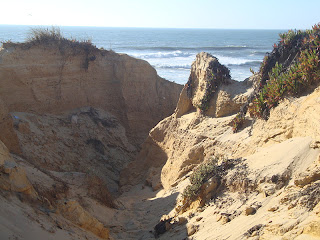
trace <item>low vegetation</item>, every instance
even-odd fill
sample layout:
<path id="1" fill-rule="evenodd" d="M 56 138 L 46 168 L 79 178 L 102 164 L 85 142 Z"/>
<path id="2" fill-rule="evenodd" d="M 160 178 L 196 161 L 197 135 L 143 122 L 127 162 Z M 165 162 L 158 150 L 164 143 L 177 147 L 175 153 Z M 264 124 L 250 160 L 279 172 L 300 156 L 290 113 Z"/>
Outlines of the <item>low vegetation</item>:
<path id="1" fill-rule="evenodd" d="M 191 184 L 186 187 L 182 195 L 184 199 L 188 201 L 192 201 L 196 199 L 200 192 L 201 186 L 210 178 L 218 174 L 218 169 L 217 160 L 218 159 L 214 158 L 209 161 L 201 164 L 197 167 L 191 175 L 189 179 Z"/>
<path id="2" fill-rule="evenodd" d="M 245 120 L 245 116 L 240 112 L 241 113 L 238 113 L 231 123 L 232 125 L 232 129 L 235 134 L 239 129 L 242 125 L 243 126 Z"/>
<path id="3" fill-rule="evenodd" d="M 62 35 L 60 28 L 54 27 L 50 28 L 31 28 L 28 35 L 26 43 L 27 42 L 35 44 L 43 44 L 43 43 L 47 44 L 51 42 L 60 42 L 65 40 L 65 39 Z"/>
<path id="4" fill-rule="evenodd" d="M 278 105 L 279 101 L 288 95 L 294 96 L 298 96 L 311 85 L 319 82 L 320 76 L 320 66 L 319 62 L 320 52 L 320 24 L 313 26 L 313 30 L 304 32 L 300 31 L 290 31 L 286 34 L 280 34 L 281 40 L 279 45 L 275 45 L 275 49 L 282 45 L 288 48 L 296 47 L 295 42 L 296 44 L 298 38 L 302 43 L 299 50 L 299 53 L 295 61 L 287 68 L 282 64 L 278 62 L 274 66 L 269 73 L 269 79 L 261 89 L 258 95 L 253 99 L 253 106 L 250 110 L 251 115 L 260 118 L 264 118 L 264 112 L 270 113 L 270 109 Z M 262 67 L 261 71 L 263 71 Z"/>
<path id="5" fill-rule="evenodd" d="M 81 54 L 83 53 L 84 59 L 81 67 L 88 71 L 90 61 L 95 61 L 96 57 L 95 52 L 98 49 L 92 44 L 91 40 L 84 40 L 80 41 L 78 40 L 65 38 L 62 34 L 59 28 L 55 27 L 50 28 L 31 28 L 26 41 L 22 43 L 16 43 L 9 41 L 3 43 L 4 48 L 14 47 L 18 47 L 24 49 L 29 49 L 35 46 L 41 46 L 47 48 L 54 47 L 52 48 L 57 48 L 62 56 Z"/>
<path id="6" fill-rule="evenodd" d="M 16 43 L 9 41 L 3 43 L 4 48 L 5 47 L 15 47 L 19 46 L 25 48 L 29 48 L 33 46 L 44 45 L 46 46 L 51 45 L 55 45 L 59 46 L 60 50 L 69 47 L 74 49 L 80 47 L 80 48 L 88 51 L 97 48 L 92 44 L 91 40 L 81 40 L 81 41 L 74 39 L 69 39 L 64 37 L 61 32 L 60 28 L 56 27 L 52 27 L 50 28 L 31 28 L 28 34 L 26 41 L 22 43 Z"/>
<path id="7" fill-rule="evenodd" d="M 217 157 L 213 157 L 213 158 L 207 161 L 202 163 L 195 168 L 193 172 L 189 177 L 190 183 L 184 190 L 182 194 L 182 200 L 183 206 L 178 207 L 177 212 L 187 208 L 194 201 L 199 197 L 201 193 L 202 187 L 209 179 L 214 178 L 219 180 L 226 174 L 228 169 L 232 168 L 236 163 L 237 160 L 233 159 L 226 159 L 222 157 L 221 158 Z"/>
<path id="8" fill-rule="evenodd" d="M 248 109 L 251 116 L 267 120 L 271 109 L 277 106 L 281 100 L 287 96 L 291 96 L 295 97 L 299 96 L 307 90 L 315 88 L 320 83 L 320 22 L 310 30 L 302 31 L 298 31 L 290 30 L 286 33 L 280 34 L 280 42 L 274 45 L 274 48 L 271 54 L 266 55 L 261 65 L 259 72 L 259 87 L 255 93 L 255 94 Z M 234 132 L 238 131 L 239 128 L 243 122 L 241 116 L 245 116 L 245 112 L 243 112 L 238 114 L 232 122 Z"/>
<path id="9" fill-rule="evenodd" d="M 198 107 L 202 113 L 206 112 L 208 110 L 210 101 L 220 84 L 225 82 L 232 77 L 230 77 L 230 72 L 228 68 L 222 65 L 216 59 L 210 67 L 211 72 L 207 75 L 211 76 L 207 79 L 205 94 L 200 103 Z"/>

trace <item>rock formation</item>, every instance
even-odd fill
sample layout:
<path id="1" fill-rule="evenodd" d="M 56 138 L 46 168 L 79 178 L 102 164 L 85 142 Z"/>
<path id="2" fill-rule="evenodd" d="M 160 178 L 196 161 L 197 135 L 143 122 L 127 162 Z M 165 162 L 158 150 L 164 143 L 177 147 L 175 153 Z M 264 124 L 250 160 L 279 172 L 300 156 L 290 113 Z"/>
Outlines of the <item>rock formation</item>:
<path id="1" fill-rule="evenodd" d="M 109 239 L 109 230 L 100 222 L 95 218 L 90 215 L 85 209 L 83 209 L 79 203 L 75 201 L 66 201 L 59 204 L 59 210 L 64 217 L 82 228 L 86 229 L 92 232 L 96 235 L 103 239 Z"/>
<path id="2" fill-rule="evenodd" d="M 239 110 L 241 105 L 246 101 L 252 90 L 248 90 L 252 84 L 249 80 L 242 82 L 231 80 L 228 69 L 219 63 L 218 59 L 205 52 L 202 52 L 196 56 L 196 60 L 192 63 L 189 80 L 182 92 L 176 109 L 176 115 L 179 117 L 192 110 L 197 109 L 201 110 L 206 116 L 217 117 L 222 117 L 233 114 Z"/>
<path id="3" fill-rule="evenodd" d="M 212 73 L 217 72 L 223 72 L 225 67 L 220 64 L 216 58 L 206 53 L 199 53 L 192 65 L 189 81 L 185 86 L 182 91 L 174 114 L 160 122 L 157 126 L 152 129 L 137 158 L 137 160 L 129 164 L 128 168 L 122 173 L 124 177 L 120 180 L 122 185 L 126 185 L 132 183 L 136 183 L 144 178 L 151 184 L 154 189 L 158 189 L 162 185 L 166 188 L 168 188 L 198 164 L 206 160 L 214 153 L 210 147 L 216 144 L 215 136 L 219 136 L 224 131 L 229 128 L 228 124 L 232 121 L 227 116 L 234 114 L 240 110 L 241 104 L 245 103 L 253 90 L 252 87 L 252 81 L 237 82 L 228 78 L 217 78 L 212 81 Z M 208 107 L 204 112 L 198 107 L 205 97 L 209 84 L 214 84 L 216 89 L 214 94 L 208 101 Z M 200 129 L 198 127 L 202 121 L 208 121 L 204 127 L 209 127 Z M 216 117 L 218 118 L 205 118 L 205 116 Z M 190 130 L 197 127 L 197 131 Z"/>
<path id="4" fill-rule="evenodd" d="M 36 197 L 36 193 L 32 185 L 28 179 L 25 172 L 23 168 L 22 168 L 14 161 L 10 155 L 8 150 L 1 141 L 0 143 L 0 177 L 1 175 L 0 182 L 0 189 L 21 193 L 28 195 L 34 198 Z"/>
<path id="5" fill-rule="evenodd" d="M 102 109 L 114 115 L 125 128 L 129 137 L 137 145 L 141 144 L 149 131 L 155 124 L 173 112 L 181 89 L 180 85 L 167 81 L 159 77 L 154 69 L 145 61 L 136 59 L 123 54 L 118 54 L 111 51 L 101 50 L 92 46 L 68 45 L 64 43 L 54 42 L 50 44 L 37 44 L 29 46 L 25 44 L 4 44 L 0 54 L 0 84 L 1 94 L 0 108 L 10 112 L 30 112 L 40 114 L 58 114 L 78 108 L 88 106 Z"/>
<path id="6" fill-rule="evenodd" d="M 60 171 L 66 171 L 93 172 L 105 181 L 111 191 L 116 191 L 119 172 L 132 158 L 136 150 L 144 140 L 149 130 L 159 121 L 172 113 L 175 107 L 181 87 L 158 77 L 155 70 L 145 61 L 135 59 L 126 55 L 98 49 L 88 44 L 84 45 L 79 43 L 54 41 L 49 43 L 35 44 L 28 43 L 18 44 L 6 43 L 0 53 L 1 62 L 0 69 L 0 108 L 2 120 L 0 124 L 1 134 L 0 138 L 13 153 L 21 155 L 36 166 L 49 170 Z"/>
<path id="7" fill-rule="evenodd" d="M 51 213 L 59 212 L 65 219 L 104 239 L 109 239 L 109 231 L 106 225 L 106 220 L 98 220 L 93 213 L 84 208 L 88 202 L 108 208 L 118 207 L 113 197 L 118 195 L 119 172 L 133 159 L 151 128 L 162 119 L 174 111 L 182 86 L 168 81 L 159 77 L 154 69 L 146 61 L 140 60 L 121 54 L 96 48 L 88 43 L 76 42 L 64 39 L 45 42 L 30 42 L 18 44 L 7 42 L 0 51 L 0 145 L 1 149 L 0 160 L 0 189 L 17 193 L 21 197 L 46 212 Z M 80 238 L 91 236 L 85 233 L 77 233 Z M 59 219 L 57 225 L 59 230 L 64 220 Z M 16 208 L 27 209 L 25 204 Z M 71 223 L 63 223 L 65 227 Z M 26 215 L 32 214 L 28 210 Z"/>

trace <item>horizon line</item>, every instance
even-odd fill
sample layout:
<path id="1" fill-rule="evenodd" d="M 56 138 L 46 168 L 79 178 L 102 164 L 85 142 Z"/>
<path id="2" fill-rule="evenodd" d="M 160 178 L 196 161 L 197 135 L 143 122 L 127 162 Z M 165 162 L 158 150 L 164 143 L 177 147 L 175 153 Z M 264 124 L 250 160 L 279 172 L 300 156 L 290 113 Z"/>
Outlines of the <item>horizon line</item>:
<path id="1" fill-rule="evenodd" d="M 205 27 L 137 27 L 111 26 L 93 26 L 69 25 L 56 25 L 36 24 L 0 24 L 0 26 L 27 26 L 34 27 L 32 26 L 41 27 L 83 27 L 102 28 L 119 28 L 130 29 L 128 28 L 137 29 L 178 29 L 207 30 L 284 30 L 286 31 L 293 28 L 221 28 L 215 27 L 217 28 Z M 301 30 L 307 30 L 305 29 L 300 29 Z M 296 29 L 296 30 L 300 30 L 298 29 Z"/>

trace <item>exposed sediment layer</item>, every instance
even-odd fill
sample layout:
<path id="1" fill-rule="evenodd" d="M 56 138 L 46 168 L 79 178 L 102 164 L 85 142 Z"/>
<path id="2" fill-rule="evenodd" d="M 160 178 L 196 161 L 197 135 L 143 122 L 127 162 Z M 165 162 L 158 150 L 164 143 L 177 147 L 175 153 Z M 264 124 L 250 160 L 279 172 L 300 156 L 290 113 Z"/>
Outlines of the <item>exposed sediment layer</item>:
<path id="1" fill-rule="evenodd" d="M 149 131 L 156 123 L 172 113 L 175 108 L 182 86 L 168 81 L 159 77 L 153 67 L 145 61 L 111 51 L 97 49 L 92 46 L 85 48 L 81 46 L 65 46 L 61 43 L 52 43 L 48 45 L 43 44 L 30 46 L 5 44 L 0 53 L 0 87 L 1 107 L 10 112 L 35 112 L 39 114 L 62 113 L 77 108 L 90 106 L 102 109 L 114 115 L 126 129 L 128 134 L 137 144 L 141 144 Z"/>
<path id="2" fill-rule="evenodd" d="M 145 61 L 133 58 L 127 55 L 99 49 L 89 44 L 64 40 L 39 43 L 32 42 L 20 44 L 6 43 L 0 51 L 0 137 L 1 141 L 0 164 L 0 190 L 3 197 L 2 201 L 6 205 L 11 201 L 18 210 L 11 212 L 23 228 L 26 218 L 21 213 L 31 219 L 35 219 L 32 209 L 49 214 L 41 219 L 48 228 L 39 226 L 32 227 L 27 239 L 35 237 L 38 233 L 42 236 L 51 233 L 53 238 L 66 239 L 80 238 L 95 239 L 95 235 L 105 239 L 109 238 L 109 218 L 103 219 L 88 209 L 97 205 L 112 212 L 119 206 L 113 198 L 118 194 L 119 173 L 134 157 L 151 128 L 159 121 L 173 112 L 182 87 L 159 77 L 153 67 Z M 10 227 L 16 228 L 15 224 L 6 212 L 1 213 L 9 219 L 9 227 L 1 226 L 2 237 L 21 237 L 21 231 L 12 231 Z M 65 235 L 68 230 L 74 233 Z M 19 203 L 19 197 L 23 202 Z"/>

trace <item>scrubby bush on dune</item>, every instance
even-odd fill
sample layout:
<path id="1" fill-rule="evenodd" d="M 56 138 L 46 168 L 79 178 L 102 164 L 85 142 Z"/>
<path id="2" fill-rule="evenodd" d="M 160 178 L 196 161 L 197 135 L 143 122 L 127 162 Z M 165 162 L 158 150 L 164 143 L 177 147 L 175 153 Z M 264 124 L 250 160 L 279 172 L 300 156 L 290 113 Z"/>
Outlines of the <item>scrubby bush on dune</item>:
<path id="1" fill-rule="evenodd" d="M 189 177 L 190 183 L 184 190 L 182 194 L 182 205 L 179 205 L 176 209 L 177 212 L 181 212 L 188 208 L 191 204 L 193 202 L 200 198 L 200 199 L 207 196 L 201 196 L 206 190 L 206 183 L 211 179 L 216 179 L 216 187 L 218 187 L 223 176 L 227 173 L 227 170 L 232 168 L 236 164 L 239 159 L 228 159 L 221 157 L 214 157 L 207 161 L 197 166 Z"/>
<path id="2" fill-rule="evenodd" d="M 61 41 L 65 40 L 61 33 L 60 28 L 54 27 L 49 28 L 31 28 L 27 38 L 27 42 L 37 44 Z"/>
<path id="3" fill-rule="evenodd" d="M 196 199 L 196 198 L 199 194 L 202 184 L 210 178 L 218 173 L 217 159 L 214 158 L 207 162 L 200 164 L 194 171 L 189 178 L 191 184 L 185 188 L 185 189 L 183 193 L 183 198 L 191 201 Z"/>
<path id="4" fill-rule="evenodd" d="M 320 24 L 313 26 L 313 29 L 305 32 L 299 31 L 290 31 L 286 34 L 280 34 L 281 40 L 279 44 L 274 47 L 277 48 L 284 46 L 287 48 L 297 47 L 297 41 L 300 41 L 298 52 L 296 59 L 287 67 L 277 61 L 275 65 L 268 73 L 269 77 L 265 84 L 261 87 L 260 91 L 254 99 L 253 102 L 253 107 L 249 109 L 251 114 L 252 115 L 259 118 L 266 118 L 269 116 L 263 113 L 265 112 L 269 113 L 270 109 L 278 105 L 279 101 L 288 95 L 293 96 L 299 96 L 300 94 L 311 86 L 319 83 L 320 77 L 320 66 L 319 62 L 320 56 Z M 263 72 L 263 65 L 261 69 L 261 75 Z"/>
<path id="5" fill-rule="evenodd" d="M 31 28 L 28 34 L 28 36 L 25 42 L 21 43 L 14 43 L 10 41 L 3 43 L 4 48 L 5 47 L 15 47 L 19 46 L 25 48 L 29 48 L 33 46 L 43 45 L 45 46 L 52 45 L 56 45 L 61 49 L 69 47 L 73 49 L 80 48 L 85 50 L 88 51 L 91 49 L 95 49 L 96 47 L 92 45 L 92 44 L 91 40 L 83 40 L 79 41 L 79 40 L 65 38 L 58 27 L 44 28 L 39 27 L 37 28 Z"/>
<path id="6" fill-rule="evenodd" d="M 271 54 L 265 56 L 259 71 L 259 80 L 258 89 L 256 89 L 249 108 L 250 115 L 256 118 L 262 118 L 267 120 L 271 109 L 277 106 L 282 99 L 287 96 L 293 96 L 297 97 L 307 90 L 316 87 L 320 81 L 320 23 L 313 26 L 312 30 L 300 31 L 296 31 L 290 30 L 286 33 L 280 34 L 281 39 L 279 43 L 274 45 L 274 48 Z M 239 124 L 239 114 L 232 122 L 234 132 L 238 131 L 241 124 Z M 240 113 L 243 117 L 245 115 L 245 111 Z"/>
<path id="7" fill-rule="evenodd" d="M 95 52 L 97 49 L 91 42 L 91 40 L 78 40 L 65 38 L 62 34 L 59 28 L 55 27 L 50 28 L 32 28 L 29 33 L 26 41 L 22 43 L 14 43 L 10 41 L 4 42 L 3 45 L 4 48 L 14 47 L 18 47 L 26 50 L 31 48 L 35 46 L 39 46 L 47 48 L 58 48 L 58 50 L 63 56 L 70 55 L 75 55 L 81 53 L 85 57 L 81 68 L 88 70 L 90 61 L 94 61 L 96 59 Z"/>
<path id="8" fill-rule="evenodd" d="M 243 124 L 245 120 L 245 116 L 240 112 L 240 114 L 239 112 L 233 120 L 232 123 L 232 128 L 233 132 L 237 132 L 239 129 Z"/>

